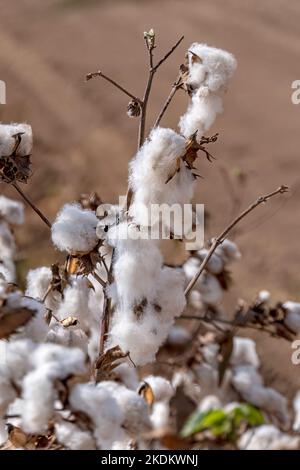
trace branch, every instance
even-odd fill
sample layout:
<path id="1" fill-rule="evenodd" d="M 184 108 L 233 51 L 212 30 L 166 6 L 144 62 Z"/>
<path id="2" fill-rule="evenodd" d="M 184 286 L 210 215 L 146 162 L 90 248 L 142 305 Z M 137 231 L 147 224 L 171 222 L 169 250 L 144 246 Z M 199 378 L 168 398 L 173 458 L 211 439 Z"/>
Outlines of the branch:
<path id="1" fill-rule="evenodd" d="M 182 81 L 181 74 L 177 79 L 172 86 L 172 88 L 170 93 L 167 99 L 164 104 L 164 105 L 159 114 L 154 124 L 153 128 L 154 128 L 158 127 L 162 119 L 170 104 L 178 89 L 180 89 L 182 85 Z"/>
<path id="2" fill-rule="evenodd" d="M 278 194 L 282 194 L 288 191 L 289 187 L 282 185 L 277 189 L 267 195 L 261 196 L 252 204 L 231 222 L 223 231 L 218 237 L 214 239 L 210 248 L 206 256 L 200 266 L 197 272 L 186 288 L 185 295 L 187 296 L 193 288 L 201 274 L 204 270 L 206 266 L 212 255 L 218 246 L 221 245 L 228 234 L 238 223 L 258 206 L 268 201 L 269 199 Z"/>
<path id="3" fill-rule="evenodd" d="M 28 204 L 38 215 L 49 228 L 51 229 L 51 224 L 44 214 L 40 211 L 28 197 L 28 196 L 25 195 L 17 183 L 15 182 L 16 183 L 12 183 L 12 185 L 22 197 Z"/>
<path id="4" fill-rule="evenodd" d="M 120 85 L 112 79 L 106 75 L 101 72 L 102 71 L 96 71 L 98 72 L 93 72 L 86 75 L 86 81 L 88 81 L 96 77 L 101 77 L 103 78 L 113 85 L 125 94 L 139 103 L 142 104 L 142 102 L 141 100 L 126 89 Z"/>
<path id="5" fill-rule="evenodd" d="M 154 67 L 154 71 L 156 71 L 168 58 L 175 50 L 180 44 L 183 41 L 184 37 L 185 36 L 181 36 L 181 37 L 177 42 L 166 54 Z"/>

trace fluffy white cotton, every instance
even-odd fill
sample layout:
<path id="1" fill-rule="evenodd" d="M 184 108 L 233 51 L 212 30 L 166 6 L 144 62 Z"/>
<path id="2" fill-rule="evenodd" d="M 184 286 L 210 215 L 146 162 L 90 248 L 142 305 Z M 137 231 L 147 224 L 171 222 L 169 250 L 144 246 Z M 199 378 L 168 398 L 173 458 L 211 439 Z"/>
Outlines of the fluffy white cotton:
<path id="1" fill-rule="evenodd" d="M 211 92 L 216 92 L 227 87 L 230 80 L 236 68 L 236 61 L 233 55 L 230 53 L 221 49 L 211 47 L 205 44 L 193 43 L 188 50 L 188 58 L 189 76 L 187 82 L 192 93 L 199 88 L 204 86 Z"/>
<path id="2" fill-rule="evenodd" d="M 284 308 L 286 312 L 286 316 L 285 317 L 284 322 L 288 328 L 292 330 L 293 332 L 298 333 L 300 330 L 300 303 L 295 302 L 291 301 L 288 301 L 283 304 L 283 308 Z"/>
<path id="3" fill-rule="evenodd" d="M 60 443 L 70 450 L 96 450 L 94 439 L 89 431 L 82 431 L 76 424 L 64 421 L 55 424 L 55 434 L 58 441 Z"/>
<path id="4" fill-rule="evenodd" d="M 280 425 L 286 428 L 289 424 L 289 416 L 287 399 L 274 389 L 266 387 L 263 384 L 262 378 L 253 366 L 239 366 L 234 369 L 234 373 L 232 379 L 232 384 L 245 401 L 249 402 L 258 407 L 271 414 L 274 419 L 280 423 Z"/>
<path id="5" fill-rule="evenodd" d="M 71 254 L 77 254 L 86 253 L 92 251 L 97 244 L 96 228 L 98 223 L 98 219 L 93 211 L 86 209 L 82 209 L 79 204 L 73 203 L 75 204 L 66 204 L 58 214 L 55 221 L 52 226 L 52 240 L 55 246 L 61 251 L 66 251 Z"/>
<path id="6" fill-rule="evenodd" d="M 270 298 L 270 292 L 266 290 L 261 290 L 258 294 L 258 300 L 263 303 L 269 302 L 268 301 Z"/>
<path id="7" fill-rule="evenodd" d="M 21 303 L 20 301 L 20 306 L 27 308 L 34 311 L 34 315 L 32 319 L 21 329 L 20 336 L 32 339 L 33 341 L 40 342 L 45 341 L 49 328 L 45 320 L 46 309 L 43 304 L 33 299 L 29 298 L 23 297 Z"/>
<path id="8" fill-rule="evenodd" d="M 219 245 L 215 251 L 215 254 L 219 256 L 223 261 L 226 264 L 230 264 L 231 262 L 239 260 L 241 258 L 241 254 L 238 249 L 237 245 L 229 239 L 225 239 L 222 243 L 223 244 Z"/>
<path id="9" fill-rule="evenodd" d="M 206 266 L 206 269 L 212 274 L 220 274 L 224 269 L 224 264 L 225 264 L 221 257 L 219 256 L 215 253 L 213 253 L 208 262 Z M 208 253 L 208 249 L 202 249 L 197 252 L 197 254 L 201 262 L 204 260 Z"/>
<path id="10" fill-rule="evenodd" d="M 155 401 L 160 401 L 169 402 L 173 395 L 174 395 L 175 391 L 170 382 L 170 381 L 160 376 L 155 376 L 152 375 L 145 377 L 143 381 L 150 385 L 151 388 L 153 392 Z"/>
<path id="11" fill-rule="evenodd" d="M 213 124 L 218 114 L 222 114 L 223 110 L 222 100 L 220 96 L 209 94 L 206 89 L 199 89 L 192 97 L 191 102 L 185 114 L 180 118 L 179 124 L 180 132 L 187 138 L 188 138 L 197 131 L 197 135 L 199 139 L 208 131 Z"/>
<path id="12" fill-rule="evenodd" d="M 82 329 L 77 326 L 71 326 L 66 328 L 59 323 L 55 323 L 48 332 L 46 338 L 46 342 L 53 343 L 63 346 L 68 347 L 77 348 L 81 349 L 84 353 L 88 353 L 88 344 L 89 338 Z"/>
<path id="13" fill-rule="evenodd" d="M 143 226 L 150 226 L 154 229 L 158 229 L 159 217 L 162 221 L 167 231 L 170 227 L 170 218 L 167 212 L 166 215 L 155 214 L 153 205 L 151 213 L 151 204 L 170 204 L 168 205 L 189 203 L 192 199 L 195 185 L 195 180 L 190 171 L 179 158 L 184 154 L 186 142 L 184 138 L 172 130 L 158 127 L 152 131 L 148 139 L 130 164 L 129 182 L 134 194 L 133 202 L 129 213 L 134 217 L 135 222 Z M 180 162 L 180 171 L 176 172 L 177 167 Z M 173 178 L 166 184 L 167 180 L 174 174 Z"/>
<path id="14" fill-rule="evenodd" d="M 18 149 L 18 155 L 22 156 L 26 156 L 32 154 L 32 139 L 33 141 L 32 133 L 32 129 L 30 125 L 26 124 L 0 124 L 0 156 L 9 156 L 12 152 L 15 144 L 15 140 L 13 136 L 19 133 L 22 134 L 22 139 Z"/>
<path id="15" fill-rule="evenodd" d="M 61 346 L 52 344 L 42 344 L 35 349 L 32 354 L 30 360 L 33 370 L 24 378 L 23 385 L 23 393 L 24 405 L 22 411 L 22 426 L 25 431 L 31 433 L 42 433 L 47 429 L 49 421 L 53 415 L 54 403 L 56 396 L 55 382 L 57 379 L 62 380 L 69 376 L 76 374 L 82 374 L 86 372 L 85 360 L 85 356 L 81 350 L 73 348 L 65 348 Z"/>
<path id="16" fill-rule="evenodd" d="M 168 427 L 170 419 L 170 409 L 169 404 L 163 401 L 161 402 L 154 403 L 152 409 L 150 418 L 153 428 L 156 429 L 160 430 L 165 429 Z"/>
<path id="17" fill-rule="evenodd" d="M 293 403 L 294 412 L 295 416 L 294 415 L 293 429 L 294 431 L 299 432 L 300 430 L 300 391 L 298 391 L 295 396 Z"/>
<path id="18" fill-rule="evenodd" d="M 71 407 L 75 410 L 81 411 L 88 415 L 94 425 L 94 435 L 97 442 L 97 446 L 104 450 L 106 449 L 110 449 L 113 442 L 117 440 L 121 432 L 121 426 L 124 420 L 124 416 L 120 407 L 116 400 L 109 391 L 102 386 L 100 387 L 93 384 L 78 384 L 72 390 L 69 399 Z"/>
<path id="19" fill-rule="evenodd" d="M 241 450 L 299 450 L 300 441 L 299 437 L 295 437 L 281 432 L 279 429 L 272 425 L 263 425 L 254 429 L 250 429 L 244 433 L 241 437 L 238 442 L 238 448 Z"/>
<path id="20" fill-rule="evenodd" d="M 14 238 L 12 233 L 7 223 L 5 222 L 0 222 L 0 256 L 4 261 L 8 258 L 9 260 L 9 258 L 13 259 L 16 251 L 16 247 Z"/>
<path id="21" fill-rule="evenodd" d="M 110 393 L 117 402 L 123 414 L 123 418 L 122 427 L 128 432 L 134 435 L 138 433 L 149 431 L 151 426 L 150 424 L 149 407 L 146 401 L 139 395 L 135 392 L 115 382 L 105 381 L 98 384 L 97 388 L 102 389 Z"/>
<path id="22" fill-rule="evenodd" d="M 13 200 L 2 195 L 0 195 L 0 214 L 1 218 L 4 218 L 7 223 L 14 225 L 18 225 L 23 224 L 24 220 L 24 204 L 21 202 Z"/>
<path id="23" fill-rule="evenodd" d="M 219 398 L 217 396 L 213 395 L 208 395 L 202 399 L 198 407 L 198 411 L 202 413 L 204 413 L 214 409 L 218 409 L 222 408 L 222 405 Z"/>
<path id="24" fill-rule="evenodd" d="M 7 372 L 4 367 L 1 367 L 0 370 L 0 417 L 4 415 L 9 404 L 13 402 L 15 399 L 17 395 L 16 391 L 13 386 L 10 378 Z"/>
<path id="25" fill-rule="evenodd" d="M 230 360 L 230 364 L 233 366 L 242 365 L 250 365 L 257 369 L 260 365 L 260 361 L 256 351 L 256 344 L 252 339 L 248 338 L 239 337 L 235 336 L 233 342 L 233 349 Z"/>
<path id="26" fill-rule="evenodd" d="M 117 379 L 121 381 L 121 383 L 129 389 L 133 390 L 137 390 L 139 384 L 139 380 L 136 368 L 131 364 L 125 363 L 123 363 L 114 369 L 114 375 Z"/>

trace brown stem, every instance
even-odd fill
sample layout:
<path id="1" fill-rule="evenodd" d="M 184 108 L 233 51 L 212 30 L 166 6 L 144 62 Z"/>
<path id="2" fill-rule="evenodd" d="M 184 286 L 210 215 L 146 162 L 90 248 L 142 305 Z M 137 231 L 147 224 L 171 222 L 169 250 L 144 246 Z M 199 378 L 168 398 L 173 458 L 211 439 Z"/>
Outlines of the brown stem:
<path id="1" fill-rule="evenodd" d="M 232 221 L 222 232 L 218 237 L 214 239 L 210 248 L 206 256 L 200 266 L 197 272 L 186 288 L 185 295 L 187 296 L 193 288 L 202 272 L 203 272 L 206 266 L 212 255 L 218 246 L 223 243 L 225 238 L 232 229 L 234 227 L 245 217 L 251 212 L 258 206 L 268 201 L 272 197 L 278 194 L 282 194 L 288 191 L 289 187 L 282 185 L 277 189 L 267 195 L 261 196 L 245 210 Z"/>
<path id="2" fill-rule="evenodd" d="M 15 182 L 16 183 L 12 183 L 12 185 L 22 197 L 29 205 L 39 216 L 47 226 L 51 229 L 51 224 L 44 214 L 37 208 L 34 204 L 23 192 L 17 183 Z"/>
<path id="3" fill-rule="evenodd" d="M 103 288 L 106 288 L 107 285 L 105 281 L 95 272 L 93 272 L 93 276 L 99 283 Z"/>
<path id="4" fill-rule="evenodd" d="M 86 81 L 88 81 L 96 77 L 100 77 L 103 78 L 113 85 L 128 96 L 136 101 L 141 104 L 142 104 L 142 101 L 141 100 L 126 89 L 120 85 L 112 79 L 106 75 L 101 72 L 102 71 L 96 71 L 98 72 L 93 72 L 86 75 Z"/>
<path id="5" fill-rule="evenodd" d="M 105 288 L 104 290 L 104 295 L 103 312 L 100 329 L 99 357 L 100 356 L 102 355 L 104 351 L 104 347 L 105 339 L 109 329 L 109 325 L 111 313 L 111 300 L 107 295 Z M 113 279 L 112 280 L 112 276 L 114 253 L 114 249 L 113 251 L 110 266 L 108 274 L 107 285 L 111 284 Z"/>
<path id="6" fill-rule="evenodd" d="M 155 122 L 153 127 L 155 128 L 159 126 L 160 123 L 172 100 L 178 90 L 181 86 L 182 83 L 181 76 L 179 76 L 173 85 L 170 93 L 161 110 Z"/>

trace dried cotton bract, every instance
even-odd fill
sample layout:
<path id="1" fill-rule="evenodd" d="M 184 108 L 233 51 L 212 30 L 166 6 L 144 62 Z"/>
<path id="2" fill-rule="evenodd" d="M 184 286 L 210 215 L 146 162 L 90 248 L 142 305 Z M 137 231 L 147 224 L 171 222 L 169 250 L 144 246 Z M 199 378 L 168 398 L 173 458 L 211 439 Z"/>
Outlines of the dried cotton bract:
<path id="1" fill-rule="evenodd" d="M 93 250 L 97 244 L 98 241 L 96 233 L 96 228 L 98 223 L 98 219 L 93 211 L 86 209 L 82 209 L 79 204 L 73 203 L 75 204 L 66 204 L 58 214 L 56 219 L 52 226 L 52 240 L 55 246 L 61 251 L 66 251 L 71 254 L 82 254 L 87 253 Z"/>
<path id="2" fill-rule="evenodd" d="M 32 130 L 30 125 L 26 124 L 15 124 L 0 124 L 0 156 L 9 156 L 12 154 L 16 141 L 14 137 L 18 134 L 21 134 L 22 136 L 21 142 L 18 148 L 18 155 L 22 156 L 26 156 L 31 154 L 32 150 Z"/>

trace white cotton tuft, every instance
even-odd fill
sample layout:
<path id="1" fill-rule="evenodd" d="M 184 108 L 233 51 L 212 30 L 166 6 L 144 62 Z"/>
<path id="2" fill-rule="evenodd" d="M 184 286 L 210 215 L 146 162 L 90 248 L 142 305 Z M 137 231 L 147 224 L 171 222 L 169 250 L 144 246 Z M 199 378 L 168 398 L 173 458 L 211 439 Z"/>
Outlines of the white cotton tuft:
<path id="1" fill-rule="evenodd" d="M 219 304 L 223 297 L 224 293 L 220 283 L 216 277 L 207 272 L 203 272 L 198 279 L 194 287 L 200 292 L 202 302 L 208 305 L 215 305 Z"/>
<path id="2" fill-rule="evenodd" d="M 152 425 L 154 429 L 162 430 L 167 428 L 169 424 L 170 418 L 170 409 L 169 404 L 164 401 L 154 403 L 152 409 L 150 418 Z"/>
<path id="3" fill-rule="evenodd" d="M 279 429 L 272 425 L 263 425 L 253 429 L 249 429 L 242 435 L 238 441 L 238 448 L 241 450 L 298 450 L 300 443 L 300 438 L 295 436 L 295 437 L 281 432 Z"/>
<path id="4" fill-rule="evenodd" d="M 208 395 L 203 398 L 198 406 L 198 411 L 202 413 L 203 413 L 207 412 L 211 410 L 223 408 L 219 398 L 217 396 L 213 395 Z"/>
<path id="5" fill-rule="evenodd" d="M 79 204 L 74 203 L 72 204 L 66 204 L 58 214 L 55 221 L 52 226 L 52 240 L 55 246 L 61 251 L 66 251 L 71 254 L 78 254 L 87 253 L 93 250 L 97 244 L 98 241 L 96 233 L 96 228 L 98 223 L 98 219 L 93 211 L 86 209 L 82 209 Z"/>
<path id="6" fill-rule="evenodd" d="M 24 220 L 24 203 L 10 199 L 0 194 L 0 214 L 1 218 L 4 218 L 7 223 L 14 225 L 18 225 L 23 224 Z"/>
<path id="7" fill-rule="evenodd" d="M 22 156 L 26 156 L 32 154 L 32 141 L 33 139 L 32 134 L 32 130 L 31 126 L 27 124 L 22 124 L 17 123 L 13 124 L 0 124 L 0 156 L 10 156 L 12 153 L 16 142 L 13 136 L 19 133 L 23 135 L 18 150 L 18 155 Z"/>
<path id="8" fill-rule="evenodd" d="M 212 274 L 220 274 L 224 269 L 224 262 L 220 256 L 219 256 L 215 253 L 213 253 L 208 262 L 205 269 L 209 271 Z M 204 260 L 208 253 L 208 249 L 202 249 L 197 252 L 198 257 L 199 257 L 201 262 Z"/>
<path id="9" fill-rule="evenodd" d="M 173 395 L 174 395 L 175 391 L 170 382 L 170 381 L 160 376 L 155 376 L 151 375 L 146 377 L 145 377 L 143 381 L 150 385 L 154 395 L 155 401 L 164 402 L 169 402 Z"/>
<path id="10" fill-rule="evenodd" d="M 64 421 L 65 422 L 55 423 L 55 435 L 59 443 L 71 450 L 94 450 L 96 449 L 94 440 L 90 432 L 81 430 L 76 424 Z"/>
<path id="11" fill-rule="evenodd" d="M 286 312 L 286 316 L 285 317 L 284 322 L 289 329 L 296 333 L 300 332 L 300 303 L 295 302 L 291 301 L 286 301 L 282 306 Z"/>
<path id="12" fill-rule="evenodd" d="M 230 360 L 230 364 L 233 366 L 244 365 L 250 365 L 257 369 L 260 365 L 260 361 L 256 351 L 256 344 L 252 339 L 248 338 L 239 337 L 235 336 L 233 342 L 233 349 Z"/>
<path id="13" fill-rule="evenodd" d="M 138 375 L 135 367 L 126 363 L 123 363 L 114 369 L 114 375 L 121 381 L 123 385 L 127 387 L 128 389 L 135 390 L 137 389 L 139 384 Z"/>
<path id="14" fill-rule="evenodd" d="M 222 97 L 211 94 L 207 94 L 205 90 L 201 89 L 193 95 L 190 104 L 185 114 L 180 119 L 179 124 L 180 132 L 187 138 L 188 138 L 197 131 L 197 137 L 200 139 L 210 128 L 213 124 L 218 114 L 223 113 Z"/>
<path id="15" fill-rule="evenodd" d="M 234 369 L 232 380 L 233 386 L 242 397 L 245 400 L 271 414 L 274 419 L 279 422 L 282 427 L 287 428 L 289 425 L 290 421 L 288 409 L 287 399 L 274 389 L 266 387 L 263 384 L 262 378 L 253 366 L 239 366 Z"/>
<path id="16" fill-rule="evenodd" d="M 225 239 L 222 243 L 223 244 L 219 245 L 215 251 L 215 255 L 216 254 L 222 259 L 225 264 L 229 264 L 240 259 L 241 258 L 241 254 L 238 249 L 237 245 L 229 239 Z"/>
<path id="17" fill-rule="evenodd" d="M 124 420 L 124 416 L 121 409 L 116 400 L 109 391 L 102 386 L 97 386 L 93 384 L 78 384 L 72 390 L 69 399 L 71 407 L 75 410 L 81 411 L 88 415 L 94 425 L 94 435 L 96 439 L 98 447 L 103 450 L 109 450 L 111 447 L 113 442 L 117 440 L 121 431 L 121 426 Z"/>
<path id="18" fill-rule="evenodd" d="M 4 415 L 6 411 L 8 406 L 14 401 L 17 396 L 17 395 L 16 391 L 11 382 L 10 377 L 6 370 L 2 366 L 0 369 L 0 418 Z"/>
<path id="19" fill-rule="evenodd" d="M 167 344 L 171 346 L 176 347 L 176 346 L 181 347 L 187 345 L 191 339 L 191 335 L 189 331 L 185 328 L 181 326 L 177 325 L 174 325 L 171 329 L 168 335 L 167 340 Z"/>
<path id="20" fill-rule="evenodd" d="M 270 297 L 270 292 L 266 290 L 261 290 L 258 294 L 258 300 L 263 303 L 267 303 L 269 301 Z"/>

